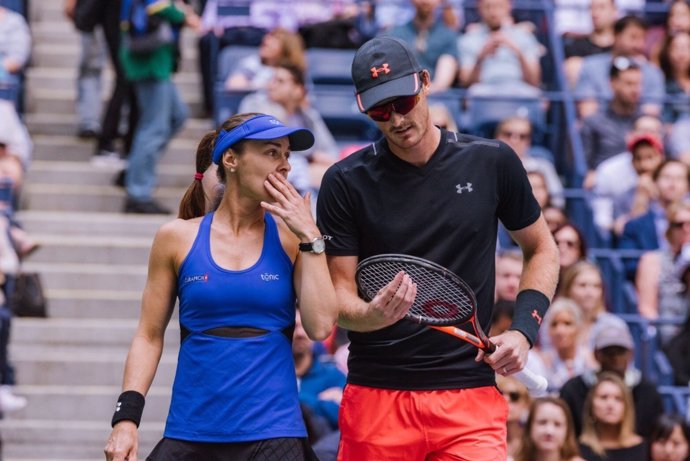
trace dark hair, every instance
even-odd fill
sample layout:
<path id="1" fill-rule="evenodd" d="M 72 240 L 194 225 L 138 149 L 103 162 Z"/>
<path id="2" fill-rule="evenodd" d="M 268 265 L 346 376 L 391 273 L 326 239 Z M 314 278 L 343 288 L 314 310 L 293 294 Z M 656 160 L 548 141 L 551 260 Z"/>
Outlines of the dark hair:
<path id="1" fill-rule="evenodd" d="M 648 29 L 648 25 L 646 21 L 641 17 L 636 15 L 631 14 L 622 17 L 614 23 L 614 35 L 618 35 L 626 29 L 631 26 L 635 26 L 641 28 L 646 31 Z"/>
<path id="2" fill-rule="evenodd" d="M 587 254 L 588 250 L 587 245 L 584 234 L 578 226 L 571 221 L 567 221 L 561 225 L 554 230 L 553 233 L 554 238 L 557 233 L 566 228 L 570 228 L 574 230 L 578 237 L 579 242 L 578 249 L 580 253 L 580 259 L 587 259 Z"/>
<path id="3" fill-rule="evenodd" d="M 690 35 L 690 33 L 686 32 L 679 32 L 667 35 L 664 39 L 658 56 L 659 61 L 659 65 L 665 76 L 667 80 L 674 80 L 674 74 L 670 60 L 669 49 L 674 39 L 681 35 Z M 689 68 L 686 75 L 690 76 L 690 70 Z"/>
<path id="4" fill-rule="evenodd" d="M 648 440 L 650 452 L 649 458 L 651 461 L 651 448 L 653 443 L 657 441 L 664 441 L 669 438 L 676 427 L 680 427 L 684 437 L 690 445 L 690 427 L 686 421 L 681 416 L 673 414 L 662 414 L 656 421 L 651 432 Z M 687 461 L 690 457 L 686 457 Z"/>
<path id="5" fill-rule="evenodd" d="M 275 67 L 285 69 L 290 74 L 296 84 L 302 87 L 305 87 L 306 83 L 304 72 L 297 66 L 286 62 L 281 62 Z"/>
<path id="6" fill-rule="evenodd" d="M 247 120 L 261 114 L 257 113 L 244 113 L 234 115 L 225 121 L 219 129 L 206 133 L 199 143 L 197 148 L 195 168 L 196 173 L 204 173 L 212 163 L 212 154 L 217 137 L 221 130 L 229 131 L 240 125 Z M 190 219 L 201 216 L 206 215 L 206 199 L 201 181 L 194 179 L 182 198 L 179 206 L 178 217 L 182 219 Z M 217 173 L 220 184 L 225 184 L 227 179 L 226 172 L 220 164 Z M 240 141 L 231 147 L 236 153 L 241 154 L 244 146 L 244 141 Z"/>

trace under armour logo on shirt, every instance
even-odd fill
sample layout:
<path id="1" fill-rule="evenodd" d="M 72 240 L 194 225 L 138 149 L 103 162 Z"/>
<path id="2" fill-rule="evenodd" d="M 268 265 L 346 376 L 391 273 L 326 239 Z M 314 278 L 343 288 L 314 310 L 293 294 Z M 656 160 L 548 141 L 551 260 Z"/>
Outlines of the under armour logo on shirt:
<path id="1" fill-rule="evenodd" d="M 472 185 L 473 184 L 468 182 L 465 186 L 463 186 L 460 184 L 456 185 L 457 192 L 458 194 L 462 194 L 464 192 L 468 192 L 468 193 L 473 191 Z"/>

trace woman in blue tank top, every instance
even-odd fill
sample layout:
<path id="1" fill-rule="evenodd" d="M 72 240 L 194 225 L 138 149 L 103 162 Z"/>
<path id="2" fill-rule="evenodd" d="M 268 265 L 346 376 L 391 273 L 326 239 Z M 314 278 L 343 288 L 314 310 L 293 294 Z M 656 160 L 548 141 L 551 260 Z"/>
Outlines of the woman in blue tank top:
<path id="1" fill-rule="evenodd" d="M 306 150 L 315 142 L 311 131 L 287 127 L 273 117 L 260 114 L 239 114 L 227 120 L 219 131 L 207 134 L 198 145 L 196 178 L 180 205 L 180 218 L 160 227 L 152 244 L 147 283 L 144 290 L 140 322 L 125 364 L 123 389 L 112 421 L 113 429 L 105 449 L 107 460 L 134 459 L 137 449 L 137 430 L 145 400 L 162 352 L 164 333 L 178 298 L 181 341 L 171 403 L 163 438 L 147 460 L 246 460 L 262 459 L 309 460 L 310 450 L 305 443 L 306 432 L 299 405 L 291 345 L 295 316 L 295 304 L 298 299 L 303 326 L 311 338 L 321 341 L 331 333 L 336 317 L 335 294 L 326 263 L 322 238 L 312 216 L 309 193 L 302 198 L 286 179 L 290 168 L 288 161 L 290 150 Z M 217 176 L 224 189 L 216 210 L 206 213 L 208 198 L 202 189 L 203 170 L 199 171 L 199 159 L 210 158 L 218 165 Z"/>

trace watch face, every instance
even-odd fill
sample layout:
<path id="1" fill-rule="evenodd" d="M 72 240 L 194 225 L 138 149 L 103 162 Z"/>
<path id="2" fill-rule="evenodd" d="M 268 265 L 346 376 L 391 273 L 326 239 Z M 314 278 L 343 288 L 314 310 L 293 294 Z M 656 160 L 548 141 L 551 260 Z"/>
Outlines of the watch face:
<path id="1" fill-rule="evenodd" d="M 317 239 L 312 242 L 312 251 L 317 254 L 323 253 L 325 250 L 325 241 L 322 239 Z"/>

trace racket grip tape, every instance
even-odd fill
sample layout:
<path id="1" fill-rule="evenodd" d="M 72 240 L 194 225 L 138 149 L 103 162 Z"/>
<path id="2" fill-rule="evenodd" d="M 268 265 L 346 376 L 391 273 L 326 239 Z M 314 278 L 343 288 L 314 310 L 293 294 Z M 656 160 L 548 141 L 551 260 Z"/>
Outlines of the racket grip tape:
<path id="1" fill-rule="evenodd" d="M 539 375 L 535 373 L 531 370 L 527 368 L 522 368 L 524 369 L 511 375 L 518 380 L 523 384 L 534 394 L 542 394 L 546 392 L 548 386 L 548 382 L 544 376 Z"/>

